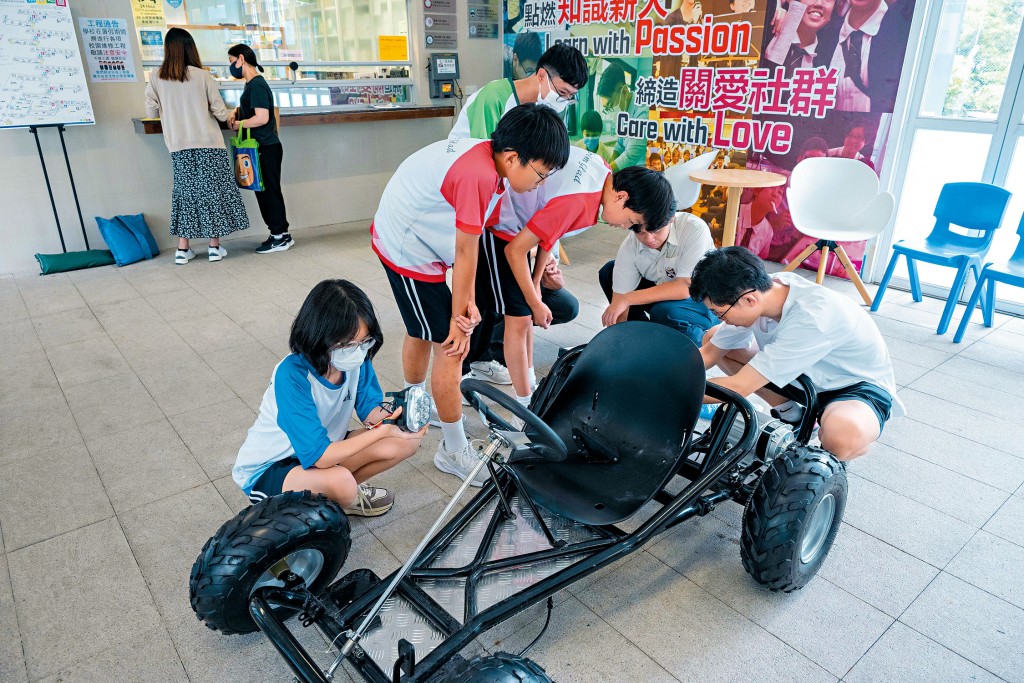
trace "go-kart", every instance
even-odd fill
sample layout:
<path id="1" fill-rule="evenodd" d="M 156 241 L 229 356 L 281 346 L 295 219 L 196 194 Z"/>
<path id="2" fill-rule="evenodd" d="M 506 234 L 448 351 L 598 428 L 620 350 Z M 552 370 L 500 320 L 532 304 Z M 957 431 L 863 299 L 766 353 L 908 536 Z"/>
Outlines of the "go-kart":
<path id="1" fill-rule="evenodd" d="M 458 654 L 478 635 L 537 602 L 547 599 L 565 586 L 635 551 L 657 535 L 730 499 L 743 506 L 741 560 L 748 574 L 772 591 L 794 591 L 810 581 L 829 552 L 845 507 L 847 484 L 844 466 L 826 451 L 807 444 L 814 425 L 815 392 L 807 380 L 774 389 L 805 404 L 804 421 L 795 427 L 759 414 L 745 397 L 706 381 L 698 348 L 678 332 L 651 322 L 625 322 L 601 331 L 589 344 L 569 351 L 555 362 L 527 410 L 497 388 L 476 380 L 463 380 L 461 391 L 489 428 L 476 471 L 488 470 L 491 479 L 450 521 L 444 523 L 470 485 L 465 482 L 401 569 L 383 579 L 362 568 L 331 582 L 347 557 L 350 545 L 348 522 L 340 507 L 323 496 L 292 492 L 270 498 L 239 513 L 206 544 L 193 567 L 190 583 L 191 604 L 201 621 L 225 634 L 262 630 L 303 683 L 331 681 L 343 661 L 372 683 L 424 681 L 550 681 L 538 664 L 518 655 L 499 653 L 468 661 Z M 321 667 L 284 622 L 295 614 L 303 627 L 316 626 L 337 654 L 331 666 Z M 709 424 L 697 428 L 704 394 L 721 402 Z M 627 532 L 615 525 L 628 519 L 635 530 Z M 511 421 L 491 402 L 519 418 Z"/>

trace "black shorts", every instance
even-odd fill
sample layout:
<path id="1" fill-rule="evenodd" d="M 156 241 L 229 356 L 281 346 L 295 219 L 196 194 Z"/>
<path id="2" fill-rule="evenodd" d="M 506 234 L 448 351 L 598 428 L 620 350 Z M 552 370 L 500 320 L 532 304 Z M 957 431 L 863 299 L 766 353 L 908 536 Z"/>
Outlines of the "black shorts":
<path id="1" fill-rule="evenodd" d="M 477 306 L 482 310 L 493 311 L 499 315 L 520 316 L 532 316 L 532 312 L 516 280 L 504 250 L 508 243 L 487 230 L 482 233 L 476 280 L 476 292 Z"/>
<path id="2" fill-rule="evenodd" d="M 256 481 L 249 496 L 250 500 L 254 505 L 269 497 L 281 494 L 284 481 L 288 473 L 297 466 L 301 466 L 299 460 L 294 457 L 289 457 L 274 463 L 266 470 L 260 476 Z"/>
<path id="3" fill-rule="evenodd" d="M 890 416 L 893 399 L 887 391 L 876 385 L 868 382 L 860 382 L 853 385 L 835 390 L 819 391 L 817 395 L 818 403 L 819 418 L 828 405 L 837 401 L 854 400 L 860 401 L 868 405 L 876 415 L 881 431 Z"/>
<path id="4" fill-rule="evenodd" d="M 401 275 L 382 263 L 386 272 L 387 276 L 409 336 L 441 344 L 449 336 L 452 313 L 452 293 L 445 282 L 425 282 Z"/>

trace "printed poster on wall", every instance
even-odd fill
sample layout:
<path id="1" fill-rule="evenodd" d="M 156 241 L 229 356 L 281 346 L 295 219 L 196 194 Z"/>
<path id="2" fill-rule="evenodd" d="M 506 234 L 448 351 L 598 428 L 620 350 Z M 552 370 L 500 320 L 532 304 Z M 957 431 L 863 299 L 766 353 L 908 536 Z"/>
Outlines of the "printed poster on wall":
<path id="1" fill-rule="evenodd" d="M 710 150 L 719 152 L 711 167 L 761 169 L 789 175 L 799 161 L 814 156 L 838 156 L 858 159 L 877 171 L 881 166 L 916 0 L 805 0 L 505 0 L 505 76 L 518 79 L 532 73 L 541 52 L 554 43 L 567 42 L 583 51 L 589 66 L 589 80 L 566 115 L 572 143 L 599 153 L 616 170 L 635 164 L 662 170 Z M 743 192 L 736 241 L 767 260 L 788 263 L 810 242 L 792 227 L 784 186 Z M 722 188 L 705 186 L 691 211 L 708 222 L 718 243 L 722 236 L 727 192 Z M 865 243 L 843 244 L 856 267 L 861 267 Z M 829 263 L 829 274 L 843 275 L 841 263 Z M 816 254 L 803 265 L 816 270 Z"/>
<path id="2" fill-rule="evenodd" d="M 140 29 L 152 27 L 163 29 L 166 24 L 163 8 L 163 0 L 131 0 L 132 12 L 136 28 Z"/>
<path id="3" fill-rule="evenodd" d="M 79 22 L 90 80 L 94 82 L 130 82 L 136 80 L 134 59 L 128 36 L 128 25 L 126 19 L 79 18 Z"/>

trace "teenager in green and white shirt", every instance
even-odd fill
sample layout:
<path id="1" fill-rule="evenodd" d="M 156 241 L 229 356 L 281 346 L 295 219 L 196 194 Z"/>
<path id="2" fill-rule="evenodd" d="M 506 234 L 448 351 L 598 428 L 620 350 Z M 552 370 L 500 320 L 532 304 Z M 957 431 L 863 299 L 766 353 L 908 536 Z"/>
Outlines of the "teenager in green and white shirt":
<path id="1" fill-rule="evenodd" d="M 504 79 L 492 81 L 471 96 L 461 111 L 448 138 L 469 138 L 488 139 L 503 115 L 519 104 L 528 103 L 546 104 L 561 114 L 575 99 L 577 91 L 586 85 L 588 77 L 586 62 L 580 50 L 565 44 L 556 44 L 540 56 L 535 74 L 518 80 Z"/>

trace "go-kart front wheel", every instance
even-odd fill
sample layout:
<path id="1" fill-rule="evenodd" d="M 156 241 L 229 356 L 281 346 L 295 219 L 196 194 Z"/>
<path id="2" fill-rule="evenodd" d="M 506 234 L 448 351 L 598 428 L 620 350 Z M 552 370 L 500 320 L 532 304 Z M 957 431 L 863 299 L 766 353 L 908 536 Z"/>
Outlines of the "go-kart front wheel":
<path id="1" fill-rule="evenodd" d="M 770 464 L 761 478 L 744 511 L 741 541 L 741 557 L 744 568 L 753 578 L 773 591 L 791 592 L 803 587 L 817 572 L 829 551 L 840 525 L 846 503 L 848 487 L 844 465 L 823 449 L 794 443 Z"/>
<path id="2" fill-rule="evenodd" d="M 347 557 L 351 542 L 348 519 L 339 505 L 324 496 L 307 492 L 285 492 L 271 497 L 242 511 L 223 525 L 202 549 L 192 568 L 189 585 L 191 606 L 207 627 L 228 634 L 253 632 L 258 629 L 249 612 L 249 600 L 256 589 L 265 586 L 284 586 L 283 572 L 287 571 L 302 579 L 304 589 L 317 594 L 336 576 Z M 277 606 L 274 610 L 281 620 L 290 616 L 294 610 Z"/>
<path id="3" fill-rule="evenodd" d="M 552 680 L 537 663 L 527 658 L 505 652 L 498 652 L 493 655 L 476 657 L 469 661 L 456 675 L 452 674 L 446 678 L 446 683 L 552 683 Z"/>

